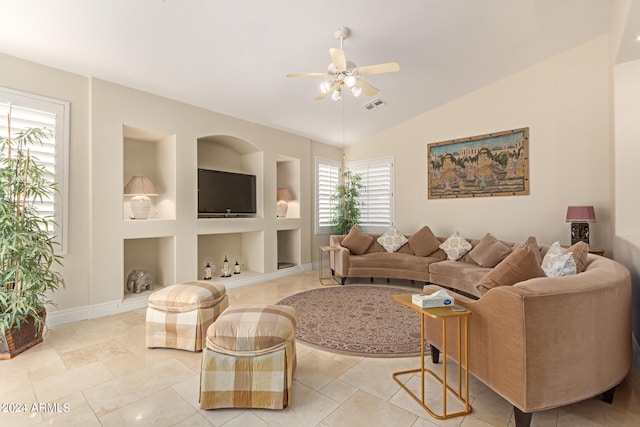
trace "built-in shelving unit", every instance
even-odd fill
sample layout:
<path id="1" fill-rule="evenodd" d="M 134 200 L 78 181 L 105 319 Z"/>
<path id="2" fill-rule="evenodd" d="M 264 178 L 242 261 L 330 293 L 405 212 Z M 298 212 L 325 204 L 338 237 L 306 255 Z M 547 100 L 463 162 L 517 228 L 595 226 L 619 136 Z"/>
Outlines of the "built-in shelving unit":
<path id="1" fill-rule="evenodd" d="M 207 260 L 213 269 L 212 279 L 232 286 L 268 274 L 276 273 L 283 268 L 301 267 L 300 160 L 291 156 L 277 155 L 266 160 L 263 151 L 243 139 L 226 135 L 203 136 L 194 141 L 196 157 L 192 162 L 178 161 L 176 135 L 127 125 L 123 125 L 123 187 L 133 175 L 143 175 L 150 179 L 158 189 L 159 195 L 153 198 L 151 214 L 147 220 L 130 219 L 129 197 L 123 195 L 123 216 L 122 237 L 123 245 L 122 286 L 125 305 L 133 307 L 145 301 L 151 291 L 135 294 L 126 289 L 126 278 L 133 269 L 148 271 L 154 279 L 154 289 L 175 283 L 178 275 L 185 276 L 183 264 L 192 265 L 195 276 L 181 280 L 204 279 Z M 179 175 L 184 181 L 196 183 L 197 168 L 201 168 L 256 175 L 256 214 L 243 217 L 199 218 L 197 212 L 197 188 L 177 187 L 175 178 Z M 286 187 L 292 195 L 286 217 L 276 218 L 276 196 L 278 187 Z M 227 278 L 220 278 L 225 254 L 233 274 L 236 258 L 240 266 L 240 273 Z M 190 241 L 197 245 L 197 250 L 193 252 Z M 192 207 L 185 209 L 185 202 L 192 203 Z M 188 248 L 186 254 L 177 247 Z M 176 208 L 179 199 L 180 209 Z"/>

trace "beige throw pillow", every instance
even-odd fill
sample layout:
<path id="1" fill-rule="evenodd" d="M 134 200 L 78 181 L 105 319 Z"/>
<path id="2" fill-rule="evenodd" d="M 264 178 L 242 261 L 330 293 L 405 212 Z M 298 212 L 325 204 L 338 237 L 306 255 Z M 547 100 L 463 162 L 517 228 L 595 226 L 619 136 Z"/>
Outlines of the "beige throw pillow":
<path id="1" fill-rule="evenodd" d="M 358 255 L 364 254 L 373 241 L 373 236 L 363 233 L 358 227 L 354 226 L 343 240 L 342 245 L 350 250 L 353 254 Z"/>
<path id="2" fill-rule="evenodd" d="M 540 266 L 535 256 L 533 249 L 529 246 L 523 246 L 516 249 L 494 268 L 481 279 L 476 285 L 476 288 L 482 295 L 494 287 L 503 286 L 510 286 L 529 279 L 539 277 L 544 277 L 545 273 Z"/>
<path id="3" fill-rule="evenodd" d="M 396 229 L 393 226 L 377 239 L 378 243 L 383 246 L 388 253 L 392 253 L 396 251 L 408 241 L 406 237 Z"/>
<path id="4" fill-rule="evenodd" d="M 527 240 L 523 243 L 515 243 L 513 249 L 514 250 L 520 247 L 525 246 L 530 246 L 533 250 L 537 260 L 540 265 L 542 262 L 542 257 L 541 248 L 539 247 L 535 236 L 529 236 Z"/>
<path id="5" fill-rule="evenodd" d="M 511 248 L 503 243 L 497 240 L 491 233 L 487 233 L 473 249 L 469 252 L 468 256 L 481 267 L 489 268 L 493 268 L 511 252 Z"/>
<path id="6" fill-rule="evenodd" d="M 564 250 L 565 254 L 569 252 L 573 253 L 574 260 L 576 264 L 576 273 L 580 273 L 584 271 L 586 267 L 587 260 L 587 256 L 589 252 L 589 245 L 586 243 L 581 241 Z"/>
<path id="7" fill-rule="evenodd" d="M 456 261 L 466 254 L 473 246 L 461 236 L 457 230 L 456 232 L 449 237 L 446 241 L 439 246 L 439 248 L 444 250 L 449 260 Z"/>
<path id="8" fill-rule="evenodd" d="M 434 235 L 428 226 L 424 226 L 409 238 L 408 241 L 409 245 L 416 255 L 425 257 L 432 254 L 438 250 L 441 242 Z"/>

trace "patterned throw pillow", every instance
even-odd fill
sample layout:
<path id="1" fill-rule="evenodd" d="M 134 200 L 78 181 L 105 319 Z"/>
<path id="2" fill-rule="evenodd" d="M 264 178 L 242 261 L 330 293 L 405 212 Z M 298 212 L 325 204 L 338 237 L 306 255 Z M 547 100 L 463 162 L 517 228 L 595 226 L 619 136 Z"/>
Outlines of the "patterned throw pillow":
<path id="1" fill-rule="evenodd" d="M 466 254 L 473 246 L 461 236 L 457 230 L 456 232 L 449 237 L 446 241 L 439 246 L 446 253 L 449 260 L 456 261 Z"/>
<path id="2" fill-rule="evenodd" d="M 549 249 L 542 262 L 542 269 L 548 277 L 559 277 L 576 274 L 577 268 L 575 260 L 572 252 L 565 253 L 558 242 L 554 242 Z"/>
<path id="3" fill-rule="evenodd" d="M 377 242 L 384 247 L 387 252 L 392 253 L 396 251 L 406 243 L 407 243 L 408 239 L 396 229 L 392 227 L 383 234 L 377 239 Z"/>

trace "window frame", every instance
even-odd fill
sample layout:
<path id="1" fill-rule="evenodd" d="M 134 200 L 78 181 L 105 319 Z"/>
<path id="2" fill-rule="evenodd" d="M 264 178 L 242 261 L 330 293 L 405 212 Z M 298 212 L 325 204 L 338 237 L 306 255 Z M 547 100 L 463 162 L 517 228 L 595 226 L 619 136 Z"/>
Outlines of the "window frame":
<path id="1" fill-rule="evenodd" d="M 56 223 L 54 227 L 54 240 L 60 245 L 55 248 L 55 254 L 64 255 L 68 254 L 68 221 L 69 189 L 68 185 L 69 173 L 70 102 L 4 87 L 0 87 L 0 104 L 11 104 L 17 107 L 55 114 L 55 165 L 54 180 L 60 190 L 54 196 L 54 213 L 53 218 Z"/>
<path id="2" fill-rule="evenodd" d="M 395 200 L 394 177 L 394 156 L 387 156 L 385 157 L 359 160 L 346 162 L 345 167 L 352 172 L 359 173 L 362 177 L 362 183 L 365 189 L 361 191 L 361 197 L 359 198 L 363 205 L 361 209 L 362 214 L 359 227 L 363 231 L 369 233 L 383 233 L 395 224 Z M 366 199 L 370 198 L 369 190 L 366 188 L 369 178 L 366 173 L 363 174 L 362 170 L 382 164 L 386 165 L 389 169 L 388 179 L 389 181 L 388 196 L 389 200 L 388 211 L 385 212 L 389 219 L 387 223 L 375 224 L 368 222 L 368 217 L 366 205 Z"/>
<path id="3" fill-rule="evenodd" d="M 329 184 L 330 188 L 330 194 L 335 194 L 335 187 L 340 184 L 342 177 L 342 162 L 338 160 L 330 159 L 317 156 L 315 158 L 315 234 L 331 234 L 335 232 L 335 227 L 329 224 L 320 224 L 320 219 L 321 203 L 320 199 L 321 195 L 320 180 L 320 166 L 325 165 L 337 169 L 337 180 L 335 185 Z M 332 212 L 334 203 L 329 201 L 328 209 Z"/>

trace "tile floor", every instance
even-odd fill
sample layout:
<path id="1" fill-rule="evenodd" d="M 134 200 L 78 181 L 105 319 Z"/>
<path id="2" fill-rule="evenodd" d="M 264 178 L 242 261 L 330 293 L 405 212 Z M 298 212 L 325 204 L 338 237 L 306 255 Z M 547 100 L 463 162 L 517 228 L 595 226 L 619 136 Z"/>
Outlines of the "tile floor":
<path id="1" fill-rule="evenodd" d="M 147 349 L 144 345 L 144 309 L 131 312 L 59 326 L 49 330 L 44 342 L 12 360 L 0 361 L 0 402 L 5 412 L 0 412 L 0 426 L 60 425 L 65 426 L 223 426 L 227 427 L 274 426 L 346 426 L 351 427 L 364 426 L 423 427 L 440 425 L 469 427 L 480 426 L 514 426 L 511 405 L 473 378 L 470 386 L 472 414 L 441 422 L 432 418 L 393 381 L 391 374 L 395 371 L 414 368 L 419 365 L 419 358 L 367 358 L 338 355 L 298 344 L 298 362 L 291 406 L 284 411 L 231 409 L 204 411 L 198 409 L 199 377 L 201 354 L 169 349 Z M 531 426 L 640 426 L 640 380 L 636 371 L 632 371 L 616 392 L 614 403 L 609 405 L 595 398 L 578 404 L 534 414 Z M 274 303 L 291 294 L 318 287 L 317 270 L 280 279 L 228 290 L 232 304 L 248 302 Z M 419 378 L 408 376 L 409 384 L 419 390 Z M 433 393 L 432 403 L 441 405 L 440 393 Z"/>

